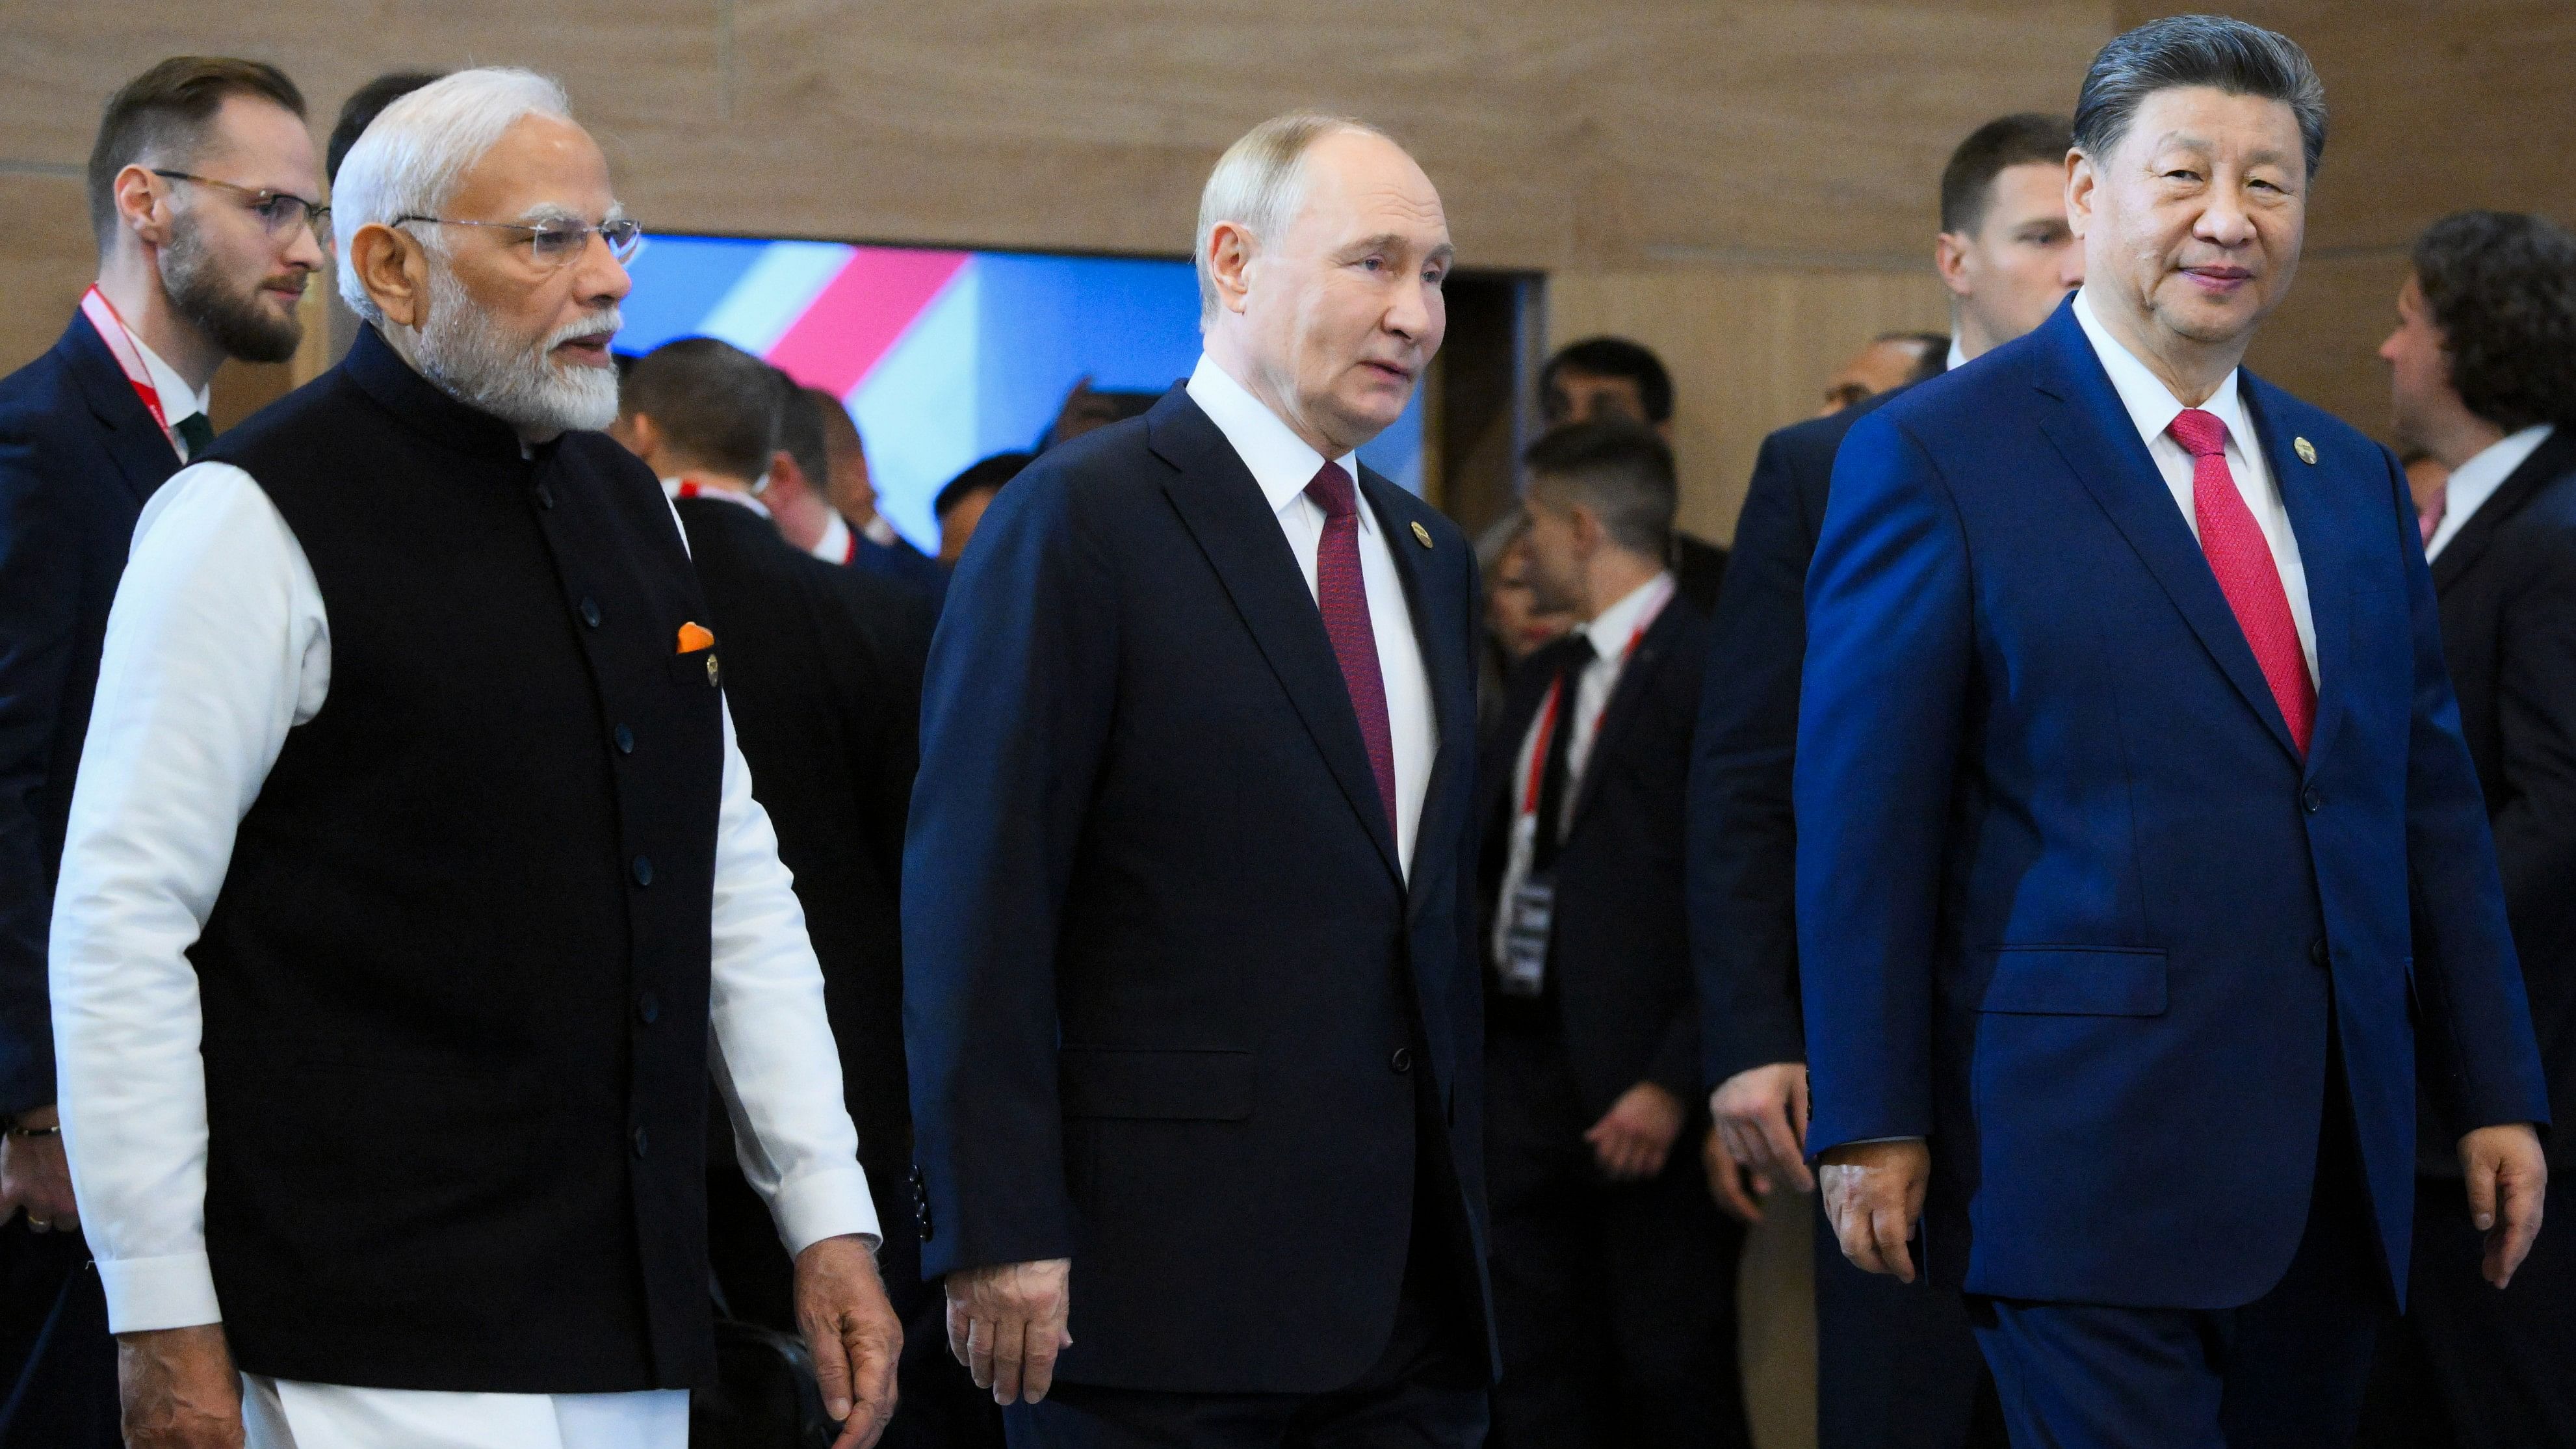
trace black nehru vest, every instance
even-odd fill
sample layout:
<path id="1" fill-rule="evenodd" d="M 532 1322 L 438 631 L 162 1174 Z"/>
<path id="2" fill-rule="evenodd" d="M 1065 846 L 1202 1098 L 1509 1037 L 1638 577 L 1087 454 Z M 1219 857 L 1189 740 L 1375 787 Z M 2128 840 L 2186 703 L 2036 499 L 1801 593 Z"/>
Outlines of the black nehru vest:
<path id="1" fill-rule="evenodd" d="M 226 1329 L 241 1370 L 331 1384 L 452 1391 L 597 1392 L 704 1386 L 714 1379 L 703 1196 L 711 896 L 723 743 L 712 651 L 677 653 L 681 626 L 707 616 L 667 504 L 651 472 L 601 433 L 575 433 L 526 453 L 510 427 L 437 391 L 368 328 L 343 364 L 228 434 L 209 456 L 242 467 L 270 496 L 308 558 L 328 617 L 328 698 L 314 719 L 293 729 L 242 824 L 224 885 L 193 957 L 201 984 L 210 1136 L 205 1236 Z"/>

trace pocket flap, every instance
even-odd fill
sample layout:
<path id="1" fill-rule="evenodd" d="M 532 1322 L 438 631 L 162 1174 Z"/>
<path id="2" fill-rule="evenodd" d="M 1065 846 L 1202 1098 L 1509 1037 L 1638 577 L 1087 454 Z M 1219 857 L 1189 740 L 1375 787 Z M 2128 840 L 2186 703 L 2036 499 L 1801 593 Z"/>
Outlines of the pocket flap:
<path id="1" fill-rule="evenodd" d="M 1067 1045 L 1059 1050 L 1063 1110 L 1067 1116 L 1096 1118 L 1236 1121 L 1250 1118 L 1253 1095 L 1253 1054 L 1246 1050 L 1083 1047 Z"/>
<path id="2" fill-rule="evenodd" d="M 1991 954 L 1991 972 L 1978 1009 L 1992 1013 L 2131 1016 L 2160 1016 L 2167 1008 L 2167 959 L 2164 950 L 2148 948 L 2122 949 L 2044 947 L 2017 947 L 2000 949 Z"/>

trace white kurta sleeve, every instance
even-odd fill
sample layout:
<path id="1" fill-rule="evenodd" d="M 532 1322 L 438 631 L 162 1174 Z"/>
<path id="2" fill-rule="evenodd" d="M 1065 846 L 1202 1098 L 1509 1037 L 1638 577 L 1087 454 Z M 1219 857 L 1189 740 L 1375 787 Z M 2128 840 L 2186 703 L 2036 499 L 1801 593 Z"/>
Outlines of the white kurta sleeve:
<path id="1" fill-rule="evenodd" d="M 752 794 L 749 768 L 740 754 L 729 710 L 724 715 L 724 760 L 712 914 L 711 1068 L 733 1125 L 739 1162 L 750 1185 L 765 1199 L 790 1256 L 825 1238 L 850 1233 L 877 1239 L 879 1226 L 844 1100 L 838 1052 L 825 1012 L 822 979 L 790 873 L 779 859 L 772 824 Z"/>
<path id="2" fill-rule="evenodd" d="M 237 833 L 292 727 L 314 716 L 328 688 L 330 654 L 321 600 L 306 557 L 265 492 L 239 468 L 214 462 L 183 469 L 145 507 L 107 626 L 98 686 L 69 818 L 50 936 L 50 985 L 62 1120 L 83 1227 L 97 1260 L 113 1332 L 161 1329 L 220 1321 L 203 1239 L 207 1130 L 198 979 L 186 955 L 216 902 Z"/>

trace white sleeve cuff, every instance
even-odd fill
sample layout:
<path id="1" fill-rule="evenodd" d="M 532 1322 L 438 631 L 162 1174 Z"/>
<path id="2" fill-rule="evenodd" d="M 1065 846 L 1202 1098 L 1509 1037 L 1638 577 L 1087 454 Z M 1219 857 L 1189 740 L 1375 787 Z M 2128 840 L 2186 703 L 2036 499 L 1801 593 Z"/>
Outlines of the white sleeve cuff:
<path id="1" fill-rule="evenodd" d="M 178 1328 L 220 1322 L 221 1315 L 206 1253 L 198 1252 L 151 1258 L 96 1261 L 107 1307 L 111 1334 Z"/>
<path id="2" fill-rule="evenodd" d="M 853 1164 L 814 1172 L 782 1184 L 770 1198 L 769 1207 L 783 1243 L 791 1258 L 824 1238 L 854 1234 L 869 1238 L 872 1251 L 881 1240 L 880 1226 L 864 1170 Z"/>

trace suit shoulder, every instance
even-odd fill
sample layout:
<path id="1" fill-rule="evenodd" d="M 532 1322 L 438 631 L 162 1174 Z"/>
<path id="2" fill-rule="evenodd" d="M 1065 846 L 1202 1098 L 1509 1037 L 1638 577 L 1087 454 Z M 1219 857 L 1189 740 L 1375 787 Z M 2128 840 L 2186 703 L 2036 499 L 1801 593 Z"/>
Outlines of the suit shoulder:
<path id="1" fill-rule="evenodd" d="M 2274 444 L 2304 439 L 2317 451 L 2319 466 L 2384 468 L 2391 456 L 2385 446 L 2334 414 L 2248 372 L 2240 375 L 2265 427 L 2289 435 Z"/>
<path id="2" fill-rule="evenodd" d="M 51 349 L 0 379 L 0 437 L 16 442 L 33 438 L 75 415 L 70 409 L 79 408 L 78 416 L 87 417 L 87 408 L 78 394 L 77 383 L 57 351 Z"/>

